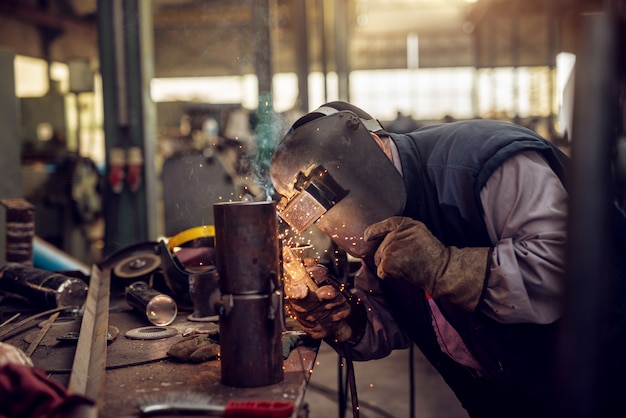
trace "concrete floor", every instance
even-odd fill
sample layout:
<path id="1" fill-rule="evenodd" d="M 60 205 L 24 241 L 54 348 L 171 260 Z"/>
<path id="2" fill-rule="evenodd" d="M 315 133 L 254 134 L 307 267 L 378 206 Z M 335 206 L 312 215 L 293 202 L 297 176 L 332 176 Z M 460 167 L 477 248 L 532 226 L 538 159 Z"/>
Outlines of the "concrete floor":
<path id="1" fill-rule="evenodd" d="M 451 391 L 437 372 L 415 347 L 414 353 L 415 391 L 413 416 L 411 416 L 410 397 L 409 364 L 410 350 L 397 350 L 384 359 L 354 363 L 360 418 L 468 418 L 467 414 Z M 308 404 L 309 418 L 327 418 L 340 417 L 337 392 L 338 384 L 338 356 L 327 344 L 322 343 L 304 400 Z M 352 405 L 349 402 L 344 418 L 353 418 Z"/>

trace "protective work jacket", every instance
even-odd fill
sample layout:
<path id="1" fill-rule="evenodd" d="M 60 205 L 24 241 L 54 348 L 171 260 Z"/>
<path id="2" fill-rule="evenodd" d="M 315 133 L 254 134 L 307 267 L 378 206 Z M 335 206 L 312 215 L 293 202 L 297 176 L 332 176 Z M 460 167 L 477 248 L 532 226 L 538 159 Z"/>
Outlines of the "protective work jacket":
<path id="1" fill-rule="evenodd" d="M 410 336 L 452 389 L 472 417 L 554 417 L 556 374 L 555 351 L 557 347 L 559 321 L 549 324 L 503 324 L 488 317 L 477 309 L 473 312 L 463 310 L 443 298 L 436 300 L 439 309 L 459 334 L 473 356 L 486 372 L 480 377 L 454 361 L 441 351 L 432 324 L 431 312 L 424 291 L 401 280 L 382 280 L 380 284 L 396 321 Z M 530 130 L 503 122 L 477 121 L 428 126 L 409 134 L 390 134 L 399 153 L 407 194 L 407 203 L 403 215 L 422 221 L 444 245 L 462 247 L 493 247 L 486 229 L 479 193 L 494 170 L 510 157 L 521 151 L 534 150 L 541 154 L 567 188 L 566 171 L 567 157 L 553 145 Z M 626 240 L 626 221 L 622 213 L 616 209 L 617 231 L 616 242 L 623 250 Z M 616 275 L 622 285 L 626 280 L 623 258 L 620 254 Z M 625 331 L 621 329 L 615 332 L 623 349 Z M 618 304 L 616 323 L 624 314 L 623 304 Z M 620 295 L 626 294 L 621 286 Z M 626 297 L 619 297 L 621 303 Z"/>

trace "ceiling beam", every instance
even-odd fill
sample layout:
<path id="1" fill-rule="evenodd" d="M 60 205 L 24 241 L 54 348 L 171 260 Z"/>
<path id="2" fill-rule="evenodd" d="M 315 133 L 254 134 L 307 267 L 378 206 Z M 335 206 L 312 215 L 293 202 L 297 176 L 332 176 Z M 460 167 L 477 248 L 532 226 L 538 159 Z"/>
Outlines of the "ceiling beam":
<path id="1" fill-rule="evenodd" d="M 10 17 L 41 28 L 80 35 L 96 36 L 96 22 L 90 18 L 79 18 L 66 15 L 61 15 L 55 12 L 51 12 L 22 2 L 4 1 L 0 1 L 0 14 Z"/>

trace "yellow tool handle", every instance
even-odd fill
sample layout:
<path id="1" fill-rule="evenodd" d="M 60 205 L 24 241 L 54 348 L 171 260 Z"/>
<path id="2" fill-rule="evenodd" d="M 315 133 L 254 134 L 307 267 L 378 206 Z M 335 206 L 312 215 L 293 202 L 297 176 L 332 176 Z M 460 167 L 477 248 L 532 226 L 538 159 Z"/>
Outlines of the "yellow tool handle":
<path id="1" fill-rule="evenodd" d="M 215 235 L 215 227 L 212 225 L 202 225 L 204 226 L 195 227 L 185 230 L 169 238 L 167 244 L 168 250 L 172 251 L 174 248 L 182 245 L 193 240 L 201 238 L 214 237 Z"/>

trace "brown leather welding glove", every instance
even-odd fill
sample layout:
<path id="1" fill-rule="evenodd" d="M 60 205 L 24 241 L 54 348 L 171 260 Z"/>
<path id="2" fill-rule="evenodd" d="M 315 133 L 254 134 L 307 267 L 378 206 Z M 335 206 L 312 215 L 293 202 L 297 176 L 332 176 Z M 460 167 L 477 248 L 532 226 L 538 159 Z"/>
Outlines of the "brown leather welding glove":
<path id="1" fill-rule="evenodd" d="M 288 297 L 290 311 L 306 333 L 313 338 L 320 339 L 333 335 L 342 320 L 346 319 L 350 314 L 351 308 L 345 296 L 337 290 L 332 285 L 325 285 L 320 287 L 314 292 L 308 291 L 304 297 L 300 298 L 296 298 Z"/>
<path id="2" fill-rule="evenodd" d="M 207 335 L 196 335 L 179 341 L 170 347 L 167 353 L 167 355 L 183 362 L 199 363 L 215 359 L 219 356 L 220 345 L 213 341 Z"/>
<path id="3" fill-rule="evenodd" d="M 391 217 L 368 227 L 363 235 L 366 241 L 383 240 L 374 254 L 374 261 L 377 267 L 377 274 L 380 279 L 393 278 L 406 280 L 420 287 L 434 298 L 446 297 L 453 303 L 472 312 L 479 302 L 486 279 L 490 249 L 471 247 L 466 248 L 446 247 L 433 235 L 423 223 L 406 217 Z"/>

